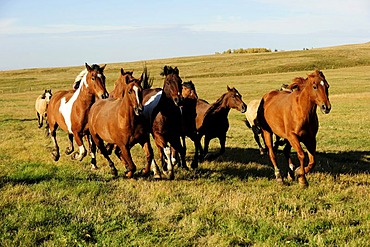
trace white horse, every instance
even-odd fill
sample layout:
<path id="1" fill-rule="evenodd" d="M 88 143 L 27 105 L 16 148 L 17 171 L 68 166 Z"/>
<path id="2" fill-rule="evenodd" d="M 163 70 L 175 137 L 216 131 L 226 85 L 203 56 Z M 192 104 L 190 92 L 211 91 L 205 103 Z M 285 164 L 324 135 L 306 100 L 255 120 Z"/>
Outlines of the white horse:
<path id="1" fill-rule="evenodd" d="M 48 105 L 50 100 L 52 96 L 51 90 L 45 90 L 43 94 L 38 96 L 35 103 L 35 108 L 38 120 L 38 128 L 41 128 L 43 124 L 43 119 L 45 118 L 46 120 L 46 114 Z"/>

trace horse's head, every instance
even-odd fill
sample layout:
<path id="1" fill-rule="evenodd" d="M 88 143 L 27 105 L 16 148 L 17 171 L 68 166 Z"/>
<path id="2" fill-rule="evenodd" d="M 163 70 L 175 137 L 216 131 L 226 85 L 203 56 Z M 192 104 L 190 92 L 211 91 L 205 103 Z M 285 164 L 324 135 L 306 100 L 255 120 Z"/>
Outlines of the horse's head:
<path id="1" fill-rule="evenodd" d="M 162 73 L 160 75 L 165 76 L 163 90 L 164 94 L 165 93 L 166 97 L 172 99 L 175 104 L 178 105 L 183 101 L 182 90 L 182 81 L 179 75 L 179 71 L 177 67 L 173 68 L 168 66 L 165 66 Z"/>
<path id="2" fill-rule="evenodd" d="M 194 83 L 191 81 L 187 81 L 189 82 L 184 82 L 182 85 L 182 94 L 183 98 L 198 99 L 197 93 L 196 92 Z"/>
<path id="3" fill-rule="evenodd" d="M 51 90 L 45 90 L 42 96 L 43 97 L 41 98 L 46 100 L 46 103 L 50 103 L 49 102 L 52 96 L 52 94 Z"/>
<path id="4" fill-rule="evenodd" d="M 105 82 L 105 77 L 103 73 L 104 69 L 105 69 L 106 65 L 105 65 L 101 67 L 100 66 L 95 64 L 91 66 L 89 66 L 86 62 L 85 65 L 87 70 L 86 79 L 86 81 L 89 92 L 95 95 L 99 98 L 103 98 L 104 99 L 108 97 L 108 93 L 106 89 Z"/>
<path id="5" fill-rule="evenodd" d="M 329 85 L 325 78 L 324 74 L 320 71 L 319 70 L 315 70 L 312 74 L 308 75 L 306 87 L 310 87 L 310 97 L 314 99 L 317 106 L 318 105 L 319 106 L 321 111 L 325 114 L 329 113 L 331 109 L 331 104 L 329 100 L 329 95 L 328 88 L 329 90 Z"/>
<path id="6" fill-rule="evenodd" d="M 129 104 L 133 107 L 135 115 L 139 116 L 140 115 L 142 114 L 143 110 L 142 100 L 143 98 L 142 93 L 143 89 L 140 83 L 135 80 L 130 82 L 130 81 L 127 80 L 126 82 L 127 84 L 125 90 L 124 99 L 128 99 Z"/>
<path id="7" fill-rule="evenodd" d="M 142 76 L 138 79 L 134 77 L 133 76 L 133 71 L 124 71 L 123 67 L 122 69 L 121 67 L 121 72 L 118 79 L 115 81 L 114 86 L 114 90 L 112 91 L 110 96 L 114 98 L 120 98 L 124 96 L 125 91 L 127 84 L 129 84 L 131 82 L 136 82 L 140 84 L 141 84 L 142 80 L 143 80 L 143 76 Z"/>
<path id="8" fill-rule="evenodd" d="M 230 88 L 228 85 L 227 88 L 228 91 L 225 95 L 225 100 L 228 107 L 231 108 L 235 109 L 243 113 L 245 113 L 247 109 L 247 105 L 243 102 L 242 97 L 242 95 L 233 87 L 234 88 Z"/>

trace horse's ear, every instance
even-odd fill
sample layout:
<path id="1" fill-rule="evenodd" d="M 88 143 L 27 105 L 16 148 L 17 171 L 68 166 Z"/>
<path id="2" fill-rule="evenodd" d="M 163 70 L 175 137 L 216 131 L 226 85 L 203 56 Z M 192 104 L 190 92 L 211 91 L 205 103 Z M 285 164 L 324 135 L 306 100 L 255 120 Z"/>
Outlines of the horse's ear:
<path id="1" fill-rule="evenodd" d="M 103 72 L 107 64 L 103 65 L 101 68 L 100 66 L 100 71 Z"/>
<path id="2" fill-rule="evenodd" d="M 90 72 L 92 69 L 86 62 L 85 65 L 86 69 Z"/>
<path id="3" fill-rule="evenodd" d="M 174 73 L 177 75 L 179 75 L 179 71 L 177 67 L 174 68 Z"/>
<path id="4" fill-rule="evenodd" d="M 123 68 L 121 68 L 121 75 L 124 75 L 125 73 Z"/>
<path id="5" fill-rule="evenodd" d="M 162 75 L 164 76 L 167 76 L 168 75 L 168 71 L 169 69 L 167 65 L 165 66 L 164 67 Z"/>
<path id="6" fill-rule="evenodd" d="M 227 90 L 230 91 L 231 91 L 231 89 L 227 84 Z"/>

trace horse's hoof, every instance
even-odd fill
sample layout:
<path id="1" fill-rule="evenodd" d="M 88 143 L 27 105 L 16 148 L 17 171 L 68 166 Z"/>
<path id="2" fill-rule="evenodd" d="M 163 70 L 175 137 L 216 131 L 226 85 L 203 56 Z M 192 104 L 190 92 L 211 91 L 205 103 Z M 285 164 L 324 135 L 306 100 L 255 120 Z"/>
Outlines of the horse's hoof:
<path id="1" fill-rule="evenodd" d="M 141 170 L 140 175 L 143 177 L 148 177 L 150 174 L 150 170 L 146 170 L 145 168 Z"/>
<path id="2" fill-rule="evenodd" d="M 164 173 L 168 180 L 174 180 L 174 175 L 173 171 L 164 171 Z"/>
<path id="3" fill-rule="evenodd" d="M 79 152 L 75 152 L 71 157 L 72 160 L 75 160 L 82 161 L 85 156 L 86 156 L 86 152 L 81 155 L 80 156 Z"/>
<path id="4" fill-rule="evenodd" d="M 118 177 L 118 173 L 117 169 L 113 169 L 112 168 L 111 173 L 114 177 Z"/>
<path id="5" fill-rule="evenodd" d="M 72 148 L 67 147 L 65 151 L 66 156 L 67 155 L 69 155 L 75 150 Z"/>
<path id="6" fill-rule="evenodd" d="M 133 171 L 129 171 L 125 173 L 125 176 L 130 179 L 133 178 L 134 172 Z"/>
<path id="7" fill-rule="evenodd" d="M 191 168 L 194 169 L 198 168 L 198 162 L 194 161 L 191 163 Z"/>
<path id="8" fill-rule="evenodd" d="M 159 180 L 163 178 L 162 177 L 159 173 L 155 174 L 154 173 L 153 177 L 155 180 Z"/>
<path id="9" fill-rule="evenodd" d="M 41 128 L 43 125 L 42 124 L 40 125 L 39 123 L 38 128 Z"/>
<path id="10" fill-rule="evenodd" d="M 60 157 L 59 152 L 55 151 L 53 151 L 52 154 L 54 161 L 58 161 Z"/>
<path id="11" fill-rule="evenodd" d="M 306 188 L 308 187 L 308 183 L 305 177 L 306 176 L 300 176 L 299 178 L 298 176 L 298 181 L 301 188 Z"/>

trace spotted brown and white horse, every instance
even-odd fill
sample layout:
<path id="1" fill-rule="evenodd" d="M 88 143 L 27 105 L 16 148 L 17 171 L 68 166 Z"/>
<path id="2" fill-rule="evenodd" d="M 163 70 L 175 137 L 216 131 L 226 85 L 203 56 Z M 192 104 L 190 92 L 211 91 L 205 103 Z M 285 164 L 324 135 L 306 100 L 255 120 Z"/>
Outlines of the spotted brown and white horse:
<path id="1" fill-rule="evenodd" d="M 59 91 L 54 94 L 49 103 L 47 114 L 47 118 L 50 132 L 54 146 L 52 153 L 54 160 L 57 161 L 60 157 L 59 148 L 56 137 L 56 130 L 59 127 L 68 133 L 69 141 L 69 145 L 65 152 L 68 155 L 74 151 L 73 140 L 74 138 L 79 148 L 79 152 L 75 152 L 72 156 L 72 159 L 81 160 L 86 156 L 86 150 L 82 138 L 87 132 L 88 114 L 91 107 L 97 98 L 108 98 L 108 93 L 105 86 L 105 77 L 103 73 L 106 65 L 102 66 L 96 65 L 89 66 L 86 62 L 85 67 L 87 68 L 79 74 L 80 82 L 76 90 Z"/>

